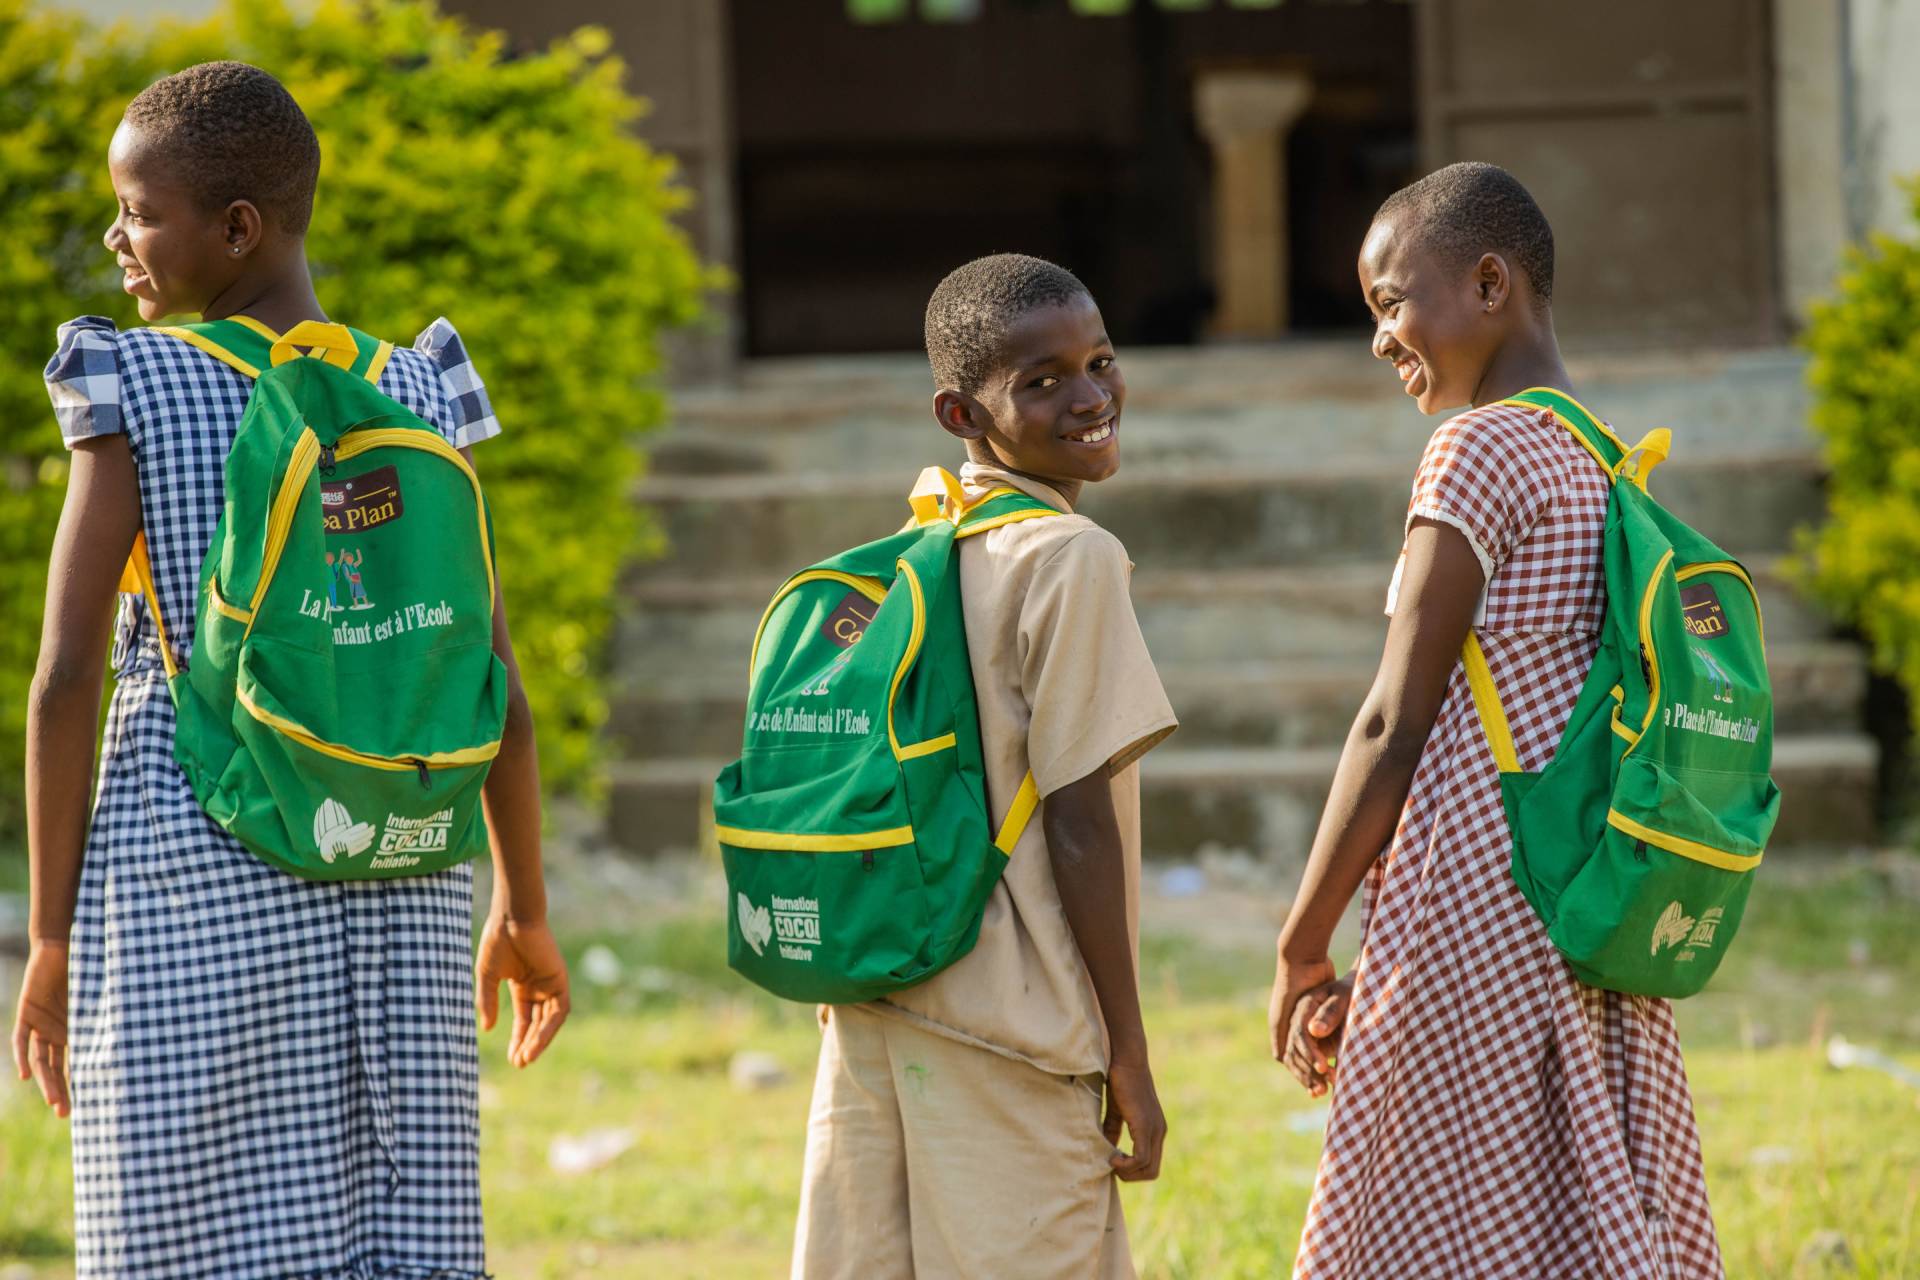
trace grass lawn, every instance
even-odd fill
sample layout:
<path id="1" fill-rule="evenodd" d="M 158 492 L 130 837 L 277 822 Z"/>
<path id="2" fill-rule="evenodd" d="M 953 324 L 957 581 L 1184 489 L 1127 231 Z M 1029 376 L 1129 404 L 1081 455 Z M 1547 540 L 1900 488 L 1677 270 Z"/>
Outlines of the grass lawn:
<path id="1" fill-rule="evenodd" d="M 483 1048 L 483 1162 L 493 1269 L 503 1277 L 762 1278 L 784 1274 L 816 1035 L 810 1013 L 745 991 L 724 973 L 718 930 L 702 917 L 667 919 L 599 940 L 621 963 L 597 984 L 576 964 L 580 1011 L 550 1058 L 524 1074 L 504 1067 L 497 1037 Z M 1881 1074 L 1827 1068 L 1822 1045 L 1833 1032 L 1920 1065 L 1920 933 L 1911 927 L 1920 903 L 1915 859 L 1818 869 L 1781 862 L 1763 888 L 1715 990 L 1681 1007 L 1717 1222 L 1732 1277 L 1920 1276 L 1920 1093 Z M 1320 1141 L 1321 1110 L 1264 1057 L 1265 955 L 1176 937 L 1151 936 L 1145 959 L 1149 1023 L 1172 1134 L 1161 1182 L 1126 1190 L 1134 1248 L 1144 1276 L 1218 1280 L 1282 1274 L 1295 1246 Z M 13 1262 L 35 1278 L 65 1275 L 71 1217 L 65 1132 L 21 1087 L 0 1090 L 0 1277 Z M 566 1176 L 548 1166 L 553 1136 L 621 1131 L 633 1144 L 604 1168 Z M 728 1065 L 742 1049 L 769 1053 L 787 1070 L 786 1082 L 751 1093 L 730 1084 Z M 1821 1240 L 1843 1239 L 1852 1267 L 1819 1260 Z"/>

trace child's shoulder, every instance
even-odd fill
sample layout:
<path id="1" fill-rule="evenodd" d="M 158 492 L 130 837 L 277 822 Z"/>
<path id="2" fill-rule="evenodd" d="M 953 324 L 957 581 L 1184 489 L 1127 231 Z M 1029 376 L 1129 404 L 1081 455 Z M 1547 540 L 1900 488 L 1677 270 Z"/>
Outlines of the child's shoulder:
<path id="1" fill-rule="evenodd" d="M 1489 484 L 1544 484 L 1564 476 L 1570 465 L 1584 456 L 1574 440 L 1549 409 L 1523 404 L 1497 402 L 1468 409 L 1446 420 L 1431 434 L 1419 468 L 1423 474 L 1445 473 L 1460 479 L 1476 477 Z"/>
<path id="2" fill-rule="evenodd" d="M 1083 563 L 1107 559 L 1130 565 L 1123 543 L 1111 532 L 1083 514 L 1068 512 L 1022 520 L 985 531 L 967 541 L 979 544 L 991 559 L 1033 572 L 1059 561 Z"/>
<path id="3" fill-rule="evenodd" d="M 1519 441 L 1537 439 L 1558 428 L 1551 410 L 1530 405 L 1500 401 L 1469 408 L 1443 422 L 1434 432 L 1429 447 L 1444 445 L 1479 451 L 1503 451 L 1512 449 Z"/>
<path id="4" fill-rule="evenodd" d="M 1102 601 L 1128 598 L 1132 564 L 1124 545 L 1113 533 L 1082 514 L 1066 513 L 1056 516 L 1031 519 L 991 529 L 961 545 L 973 548 L 962 565 L 971 593 L 978 592 L 976 599 L 999 599 L 1017 615 L 1037 606 L 1050 614 L 1082 607 L 1098 612 Z"/>

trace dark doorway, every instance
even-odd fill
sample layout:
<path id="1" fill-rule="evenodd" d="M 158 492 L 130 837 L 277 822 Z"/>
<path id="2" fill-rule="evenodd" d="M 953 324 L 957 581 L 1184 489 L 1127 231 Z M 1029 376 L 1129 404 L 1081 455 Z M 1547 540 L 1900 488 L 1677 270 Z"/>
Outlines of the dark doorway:
<path id="1" fill-rule="evenodd" d="M 944 271 L 977 254 L 1015 249 L 1051 257 L 1078 272 L 1099 297 L 1117 342 L 1179 343 L 1202 337 L 1212 302 L 1210 156 L 1193 118 L 1194 77 L 1213 67 L 1292 68 L 1312 78 L 1315 97 L 1287 141 L 1290 309 L 1294 328 L 1351 327 L 1365 320 L 1353 283 L 1353 259 L 1373 207 L 1412 174 L 1416 158 L 1412 7 L 1397 0 L 1299 0 L 1267 9 L 1168 6 L 1137 0 L 1121 15 L 1080 16 L 1063 0 L 981 0 L 967 21 L 854 21 L 846 0 L 731 0 L 743 316 L 751 355 L 915 348 L 925 299 Z"/>

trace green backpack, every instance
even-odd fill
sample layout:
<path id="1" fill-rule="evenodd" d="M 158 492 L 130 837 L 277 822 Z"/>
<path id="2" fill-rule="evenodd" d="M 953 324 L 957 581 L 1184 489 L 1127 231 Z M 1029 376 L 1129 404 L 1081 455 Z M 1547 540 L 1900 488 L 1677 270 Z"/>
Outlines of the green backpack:
<path id="1" fill-rule="evenodd" d="M 728 886 L 728 960 L 736 972 L 777 995 L 800 1001 L 841 1004 L 870 1000 L 922 982 L 966 954 L 976 941 L 985 905 L 1038 801 L 1030 774 L 997 833 L 991 829 L 975 699 L 960 596 L 958 540 L 1013 522 L 1062 514 L 1014 488 L 1000 488 L 967 505 L 953 475 L 929 467 L 910 497 L 915 518 L 899 533 L 836 555 L 793 576 L 773 595 L 753 644 L 742 754 L 717 777 L 713 810 Z"/>
<path id="2" fill-rule="evenodd" d="M 393 348 L 342 326 L 306 321 L 282 337 L 245 317 L 156 330 L 182 339 L 257 380 L 224 468 L 224 509 L 201 567 L 194 645 L 186 668 L 178 668 L 165 634 L 142 536 L 128 573 L 150 602 L 177 717 L 174 755 L 207 815 L 267 863 L 303 877 L 338 881 L 426 874 L 465 861 L 487 847 L 479 796 L 504 725 L 507 681 L 492 646 L 494 572 L 488 511 L 475 473 L 438 430 L 374 388 Z"/>
<path id="3" fill-rule="evenodd" d="M 1779 807 L 1779 791 L 1770 777 L 1773 714 L 1760 608 L 1747 570 L 1647 495 L 1646 476 L 1668 454 L 1671 433 L 1657 429 L 1631 450 L 1578 403 L 1558 391 L 1533 388 L 1503 403 L 1548 410 L 1614 478 L 1604 535 L 1604 569 L 1609 602 L 1596 657 L 1550 764 L 1541 773 L 1521 773 L 1503 708 L 1477 639 L 1470 633 L 1462 656 L 1479 716 L 1500 771 L 1504 805 L 1513 838 L 1512 874 L 1578 978 L 1590 985 L 1653 996 L 1680 997 L 1697 993 L 1711 977 L 1736 932 Z"/>

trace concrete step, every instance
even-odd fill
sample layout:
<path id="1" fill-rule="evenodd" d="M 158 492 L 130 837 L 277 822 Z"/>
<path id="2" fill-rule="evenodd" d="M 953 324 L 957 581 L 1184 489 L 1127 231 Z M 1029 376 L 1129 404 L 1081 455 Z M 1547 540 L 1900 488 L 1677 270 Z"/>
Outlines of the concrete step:
<path id="1" fill-rule="evenodd" d="M 1129 350 L 1121 354 L 1130 388 L 1122 425 L 1126 469 L 1248 461 L 1295 465 L 1300 458 L 1390 461 L 1408 473 L 1437 420 L 1419 417 L 1391 372 L 1357 341 L 1311 341 Z M 911 472 L 941 440 L 930 420 L 931 384 L 925 360 L 912 354 L 752 361 L 726 386 L 676 392 L 669 428 L 648 441 L 652 467 L 661 475 L 809 471 L 829 457 L 852 471 Z M 1631 436 L 1657 425 L 1675 428 L 1680 457 L 1750 448 L 1807 448 L 1804 356 L 1791 348 L 1716 352 L 1612 353 L 1575 360 L 1570 367 L 1585 402 Z"/>
<path id="2" fill-rule="evenodd" d="M 1338 748 L 1191 748 L 1168 745 L 1150 755 L 1143 767 L 1143 845 L 1149 858 L 1188 858 L 1205 845 L 1240 850 L 1291 865 L 1305 860 L 1338 758 Z M 1788 735 L 1776 740 L 1774 774 L 1784 794 L 1774 846 L 1846 846 L 1869 843 L 1876 838 L 1875 803 L 1878 750 L 1872 739 L 1858 733 Z M 625 762 L 613 768 L 608 835 L 614 843 L 642 856 L 695 847 L 703 841 L 713 779 L 724 760 L 686 757 Z"/>
<path id="3" fill-rule="evenodd" d="M 1387 629 L 1383 609 L 1391 563 L 1363 562 L 1332 566 L 1181 571 L 1141 568 L 1134 574 L 1132 595 L 1151 653 L 1164 666 L 1240 663 L 1303 659 L 1373 662 L 1377 657 Z M 629 687 L 666 687 L 693 681 L 724 690 L 743 680 L 753 635 L 766 603 L 785 576 L 784 572 L 706 578 L 643 578 L 631 584 L 616 640 L 620 676 Z M 1823 640 L 1831 631 L 1827 619 L 1793 590 L 1776 555 L 1747 558 L 1759 589 L 1770 642 L 1775 645 Z"/>
<path id="4" fill-rule="evenodd" d="M 1305 861 L 1338 759 L 1338 749 L 1168 749 L 1151 755 L 1143 768 L 1143 845 L 1150 857 L 1190 856 L 1192 849 L 1208 842 L 1292 863 Z M 1849 846 L 1875 840 L 1878 745 L 1863 734 L 1837 734 L 1783 736 L 1775 742 L 1774 776 L 1782 792 L 1781 815 L 1772 841 L 1775 846 Z"/>
<path id="5" fill-rule="evenodd" d="M 1136 562 L 1154 569 L 1292 568 L 1391 559 L 1400 547 L 1413 466 L 1315 461 L 1310 464 L 1248 464 L 1158 470 L 1138 467 L 1086 493 L 1084 510 L 1120 537 Z M 900 528 L 915 471 L 894 473 L 798 473 L 649 478 L 640 496 L 656 512 L 669 545 L 665 557 L 636 569 L 639 579 L 758 574 L 779 578 L 795 569 Z M 1738 455 L 1670 462 L 1657 474 L 1655 491 L 1670 507 L 1723 545 L 1750 553 L 1788 550 L 1795 527 L 1815 522 L 1822 514 L 1820 467 L 1805 452 L 1750 450 Z"/>
<path id="6" fill-rule="evenodd" d="M 1373 678 L 1376 664 L 1364 657 L 1194 666 L 1162 665 L 1162 682 L 1182 722 L 1177 742 L 1181 749 L 1228 747 L 1270 749 L 1338 747 L 1346 736 Z M 638 760 L 666 759 L 682 755 L 725 758 L 738 752 L 745 713 L 744 678 L 694 680 L 634 689 L 615 698 L 608 732 L 625 757 Z M 1840 642 L 1775 643 L 1769 656 L 1776 697 L 1776 733 L 1847 733 L 1859 726 L 1866 682 L 1866 658 L 1856 646 Z"/>

